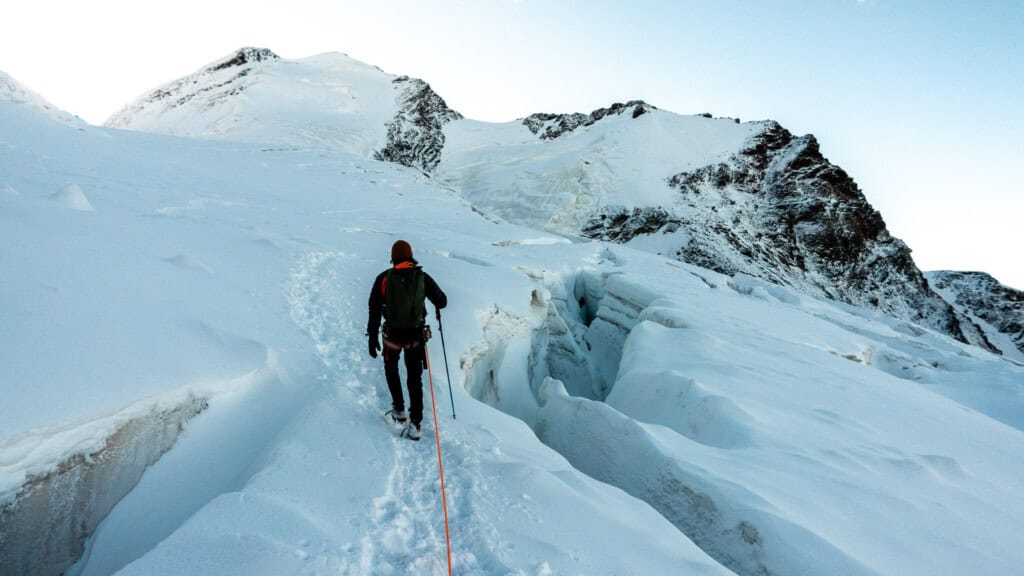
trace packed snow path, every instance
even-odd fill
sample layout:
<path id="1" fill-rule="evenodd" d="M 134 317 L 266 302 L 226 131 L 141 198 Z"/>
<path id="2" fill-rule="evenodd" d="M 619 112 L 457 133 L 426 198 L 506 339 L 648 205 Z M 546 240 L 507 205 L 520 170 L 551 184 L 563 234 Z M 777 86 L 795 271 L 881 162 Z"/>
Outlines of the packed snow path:
<path id="1" fill-rule="evenodd" d="M 455 574 L 485 574 L 544 575 L 564 572 L 566 563 L 582 573 L 650 573 L 670 566 L 687 566 L 695 573 L 726 573 L 644 504 L 585 477 L 544 447 L 516 445 L 535 438 L 526 427 L 460 393 L 462 419 L 452 420 L 441 383 L 438 339 L 431 343 L 442 450 L 445 463 L 453 565 Z M 326 369 L 324 382 L 337 409 L 350 410 L 353 420 L 347 427 L 353 434 L 365 436 L 372 449 L 359 448 L 357 452 L 374 454 L 369 463 L 370 505 L 352 520 L 358 534 L 358 543 L 345 544 L 332 560 L 321 554 L 317 564 L 334 566 L 347 574 L 447 574 L 442 504 L 430 404 L 428 375 L 424 373 L 425 413 L 423 438 L 417 443 L 398 437 L 395 428 L 382 416 L 391 405 L 379 360 L 372 360 L 365 353 L 366 284 L 360 280 L 374 275 L 356 272 L 376 270 L 380 262 L 340 252 L 310 254 L 295 268 L 290 293 L 294 321 L 309 332 Z M 637 561 L 619 552 L 619 547 L 652 548 L 650 557 Z M 580 511 L 590 509 L 602 522 L 595 526 L 579 526 Z M 588 550 L 592 539 L 609 540 L 601 554 Z M 640 518 L 655 522 L 651 528 L 632 527 L 626 536 L 622 532 Z M 453 256 L 454 260 L 478 266 L 486 260 Z M 537 496 L 530 496 L 538 483 L 546 488 Z M 338 489 L 348 492 L 350 477 Z M 510 443 L 508 459 L 500 447 Z M 348 436 L 338 444 L 350 444 Z"/>
<path id="2" fill-rule="evenodd" d="M 398 436 L 398 429 L 383 416 L 392 403 L 383 378 L 382 362 L 368 358 L 365 352 L 365 301 L 344 296 L 339 287 L 348 282 L 357 295 L 363 283 L 346 279 L 345 271 L 353 268 L 351 261 L 358 258 L 340 253 L 312 254 L 299 265 L 294 275 L 291 296 L 294 320 L 311 333 L 327 371 L 327 382 L 348 382 L 335 400 L 360 407 L 356 413 L 368 434 L 378 436 L 374 442 L 380 459 L 372 467 L 387 471 L 384 492 L 374 498 L 358 546 L 347 546 L 337 563 L 344 571 L 367 574 L 447 574 L 447 566 L 440 479 L 437 464 L 427 374 L 424 372 L 425 403 L 422 439 L 417 444 Z M 449 476 L 447 486 L 455 565 L 460 573 L 508 574 L 512 570 L 501 563 L 491 550 L 500 546 L 494 526 L 482 522 L 487 517 L 472 514 L 469 497 L 488 491 L 476 486 L 487 483 L 463 446 L 442 433 L 442 452 L 447 460 L 459 466 Z"/>

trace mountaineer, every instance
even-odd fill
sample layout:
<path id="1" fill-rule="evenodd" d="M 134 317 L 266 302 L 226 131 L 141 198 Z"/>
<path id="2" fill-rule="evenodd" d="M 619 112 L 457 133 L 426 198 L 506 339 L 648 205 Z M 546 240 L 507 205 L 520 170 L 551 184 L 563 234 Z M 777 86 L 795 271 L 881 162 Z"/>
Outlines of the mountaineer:
<path id="1" fill-rule="evenodd" d="M 420 437 L 420 427 L 423 415 L 422 371 L 426 364 L 425 344 L 431 333 L 425 323 L 426 313 L 425 298 L 439 310 L 447 305 L 447 297 L 434 280 L 421 268 L 413 257 L 411 245 L 402 239 L 392 245 L 391 256 L 392 267 L 376 276 L 369 298 L 369 318 L 367 326 L 369 356 L 376 358 L 381 346 L 378 340 L 381 319 L 383 315 L 383 355 L 386 379 L 392 399 L 392 410 L 388 412 L 395 423 L 407 425 L 402 435 L 417 441 Z M 409 398 L 409 414 L 406 414 L 398 362 L 404 350 L 407 375 L 406 386 Z"/>

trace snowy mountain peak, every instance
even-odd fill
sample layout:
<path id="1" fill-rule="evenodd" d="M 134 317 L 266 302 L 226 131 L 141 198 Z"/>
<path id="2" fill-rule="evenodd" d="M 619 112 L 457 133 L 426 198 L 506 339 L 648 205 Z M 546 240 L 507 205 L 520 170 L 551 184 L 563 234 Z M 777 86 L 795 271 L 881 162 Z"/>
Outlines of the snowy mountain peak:
<path id="1" fill-rule="evenodd" d="M 330 52 L 296 60 L 282 59 L 268 49 L 244 48 L 151 92 L 112 117 L 106 124 L 111 127 L 202 138 L 244 141 L 307 148 L 333 149 L 390 161 L 428 171 L 438 163 L 444 139 L 441 126 L 462 116 L 453 110 L 421 80 L 395 76 L 339 52 Z"/>
<path id="2" fill-rule="evenodd" d="M 104 124 L 109 127 L 159 132 L 181 135 L 195 135 L 194 112 L 196 108 L 217 114 L 223 120 L 226 112 L 225 105 L 229 99 L 242 93 L 254 84 L 251 74 L 259 67 L 281 59 L 270 50 L 258 48 L 242 48 L 203 67 L 199 71 L 158 88 L 116 113 Z"/>

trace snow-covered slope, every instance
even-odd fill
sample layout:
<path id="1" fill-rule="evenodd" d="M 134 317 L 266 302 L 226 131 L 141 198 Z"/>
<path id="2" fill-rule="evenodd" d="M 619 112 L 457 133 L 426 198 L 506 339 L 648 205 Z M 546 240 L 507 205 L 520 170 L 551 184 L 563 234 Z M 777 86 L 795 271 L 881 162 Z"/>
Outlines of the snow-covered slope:
<path id="1" fill-rule="evenodd" d="M 38 113 L 65 124 L 78 128 L 82 128 L 86 126 L 85 122 L 75 116 L 56 107 L 41 96 L 23 85 L 4 72 L 0 70 L 0 102 L 9 102 L 22 105 Z"/>
<path id="2" fill-rule="evenodd" d="M 577 117 L 548 119 L 542 124 L 537 123 L 547 115 L 536 115 L 521 122 L 494 124 L 464 120 L 446 125 L 446 148 L 434 178 L 459 190 L 478 207 L 507 220 L 568 235 L 577 235 L 605 206 L 620 206 L 624 209 L 672 203 L 675 194 L 665 181 L 667 171 L 674 167 L 694 169 L 727 158 L 757 132 L 757 126 L 671 114 L 638 102 L 629 106 L 597 111 L 583 120 Z"/>
<path id="3" fill-rule="evenodd" d="M 984 328 L 988 340 L 1005 355 L 1018 361 L 1024 361 L 1024 292 L 1004 285 L 988 274 L 981 272 L 936 271 L 926 273 L 927 280 L 934 289 L 962 313 Z"/>
<path id="4" fill-rule="evenodd" d="M 432 430 L 419 445 L 400 438 L 381 416 L 388 403 L 381 364 L 365 355 L 366 297 L 374 276 L 387 265 L 388 248 L 398 235 L 408 239 L 453 300 L 445 324 L 459 419 L 439 406 L 456 572 L 477 574 L 538 573 L 728 573 L 648 505 L 575 470 L 520 422 L 477 402 L 463 392 L 458 358 L 483 338 L 475 313 L 493 304 L 527 310 L 531 281 L 511 265 L 487 269 L 470 256 L 478 249 L 508 254 L 491 242 L 538 237 L 534 232 L 485 220 L 460 198 L 428 184 L 413 170 L 348 154 L 202 141 L 103 129 L 76 132 L 13 104 L 0 102 L 4 147 L 0 168 L 0 196 L 0 397 L 0 574 L 60 573 L 85 551 L 87 555 L 71 573 L 110 574 L 132 562 L 125 573 L 168 574 L 432 573 L 445 563 L 444 530 Z M 94 210 L 80 211 L 54 198 L 54 192 L 74 185 Z M 439 402 L 446 402 L 439 373 L 434 367 Z M 479 289 L 494 282 L 505 289 Z"/>
<path id="5" fill-rule="evenodd" d="M 440 129 L 447 121 L 459 118 L 423 81 L 391 75 L 340 53 L 328 53 L 298 60 L 283 60 L 267 49 L 245 48 L 205 66 L 195 73 L 158 88 L 118 112 L 105 123 L 109 127 L 166 134 L 241 141 L 288 146 L 340 149 L 365 157 L 376 157 L 427 170 L 435 165 L 445 138 Z"/>
<path id="6" fill-rule="evenodd" d="M 584 115 L 534 115 L 517 124 L 493 125 L 463 121 L 446 125 L 447 146 L 436 176 L 482 208 L 506 219 L 560 233 L 619 242 L 729 274 L 745 273 L 811 294 L 878 309 L 890 315 L 931 326 L 964 341 L 992 349 L 979 329 L 930 290 L 904 243 L 890 236 L 882 219 L 849 176 L 822 156 L 813 136 L 795 137 L 775 122 L 740 123 L 736 120 L 671 114 L 637 101 Z"/>
<path id="7" fill-rule="evenodd" d="M 342 151 L 190 139 L 99 128 L 79 132 L 15 103 L 0 102 L 0 286 L 0 545 L 0 573 L 59 573 L 80 556 L 72 574 L 443 574 L 447 555 L 434 439 L 444 455 L 454 568 L 457 574 L 908 574 L 1014 573 L 1024 561 L 1018 530 L 1024 522 L 1024 367 L 914 323 L 738 274 L 724 274 L 628 246 L 565 237 L 500 221 L 440 183 L 413 170 Z M 402 440 L 381 416 L 389 401 L 380 363 L 365 354 L 366 293 L 398 237 L 411 241 L 417 256 L 450 296 L 443 323 L 457 419 L 452 418 L 439 340 L 429 343 L 438 417 L 428 409 L 424 442 Z M 747 140 L 751 126 L 729 122 L 719 150 L 693 152 L 695 169 Z M 553 139 L 583 137 L 605 123 L 644 121 L 633 105 Z M 507 124 L 503 142 L 539 137 L 523 124 Z M 271 142 L 291 139 L 290 126 L 260 129 Z M 452 139 L 475 124 L 458 120 L 446 126 Z"/>

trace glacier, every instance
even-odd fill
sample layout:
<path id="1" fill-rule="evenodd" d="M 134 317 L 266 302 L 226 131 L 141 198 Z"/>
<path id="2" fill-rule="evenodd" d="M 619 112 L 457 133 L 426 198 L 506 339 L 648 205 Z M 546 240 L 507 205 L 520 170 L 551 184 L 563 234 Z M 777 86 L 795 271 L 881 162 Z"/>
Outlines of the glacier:
<path id="1" fill-rule="evenodd" d="M 447 571 L 434 427 L 438 426 L 445 468 L 455 574 L 912 574 L 1013 573 L 1024 560 L 1017 530 L 1024 521 L 1024 366 L 920 324 L 739 273 L 724 274 L 644 250 L 524 222 L 467 194 L 442 155 L 435 172 L 372 159 L 389 141 L 386 127 L 405 93 L 392 79 L 335 55 L 310 59 L 319 66 L 356 71 L 345 86 L 330 72 L 290 65 L 275 74 L 300 74 L 314 89 L 289 123 L 246 124 L 246 137 L 146 133 L 78 124 L 27 97 L 0 98 L 0 351 L 0 556 L 4 573 L 137 574 L 435 574 Z M 390 244 L 405 238 L 450 297 L 444 325 L 457 420 L 450 414 L 438 340 L 430 342 L 438 420 L 428 417 L 423 443 L 401 440 L 382 420 L 389 401 L 380 363 L 365 355 L 366 300 L 373 277 L 387 265 Z M 118 488 L 108 511 L 63 501 L 89 533 L 69 534 L 40 514 L 26 514 L 26 491 L 68 464 L 97 456 L 130 423 L 138 457 L 118 457 L 95 486 Z M 291 130 L 327 103 L 338 123 L 328 135 Z M 292 97 L 270 81 L 242 92 L 265 95 L 264 107 Z M 474 129 L 470 120 L 446 124 L 446 145 L 460 151 L 459 130 Z M 181 405 L 193 407 L 178 425 L 151 416 Z M 462 159 L 484 173 L 502 158 L 488 146 L 485 160 Z M 17 534 L 38 533 L 50 543 L 31 550 Z M 529 129 L 510 125 L 508 138 L 522 138 Z M 740 142 L 749 125 L 728 123 Z M 378 112 L 352 112 L 353 100 Z"/>

